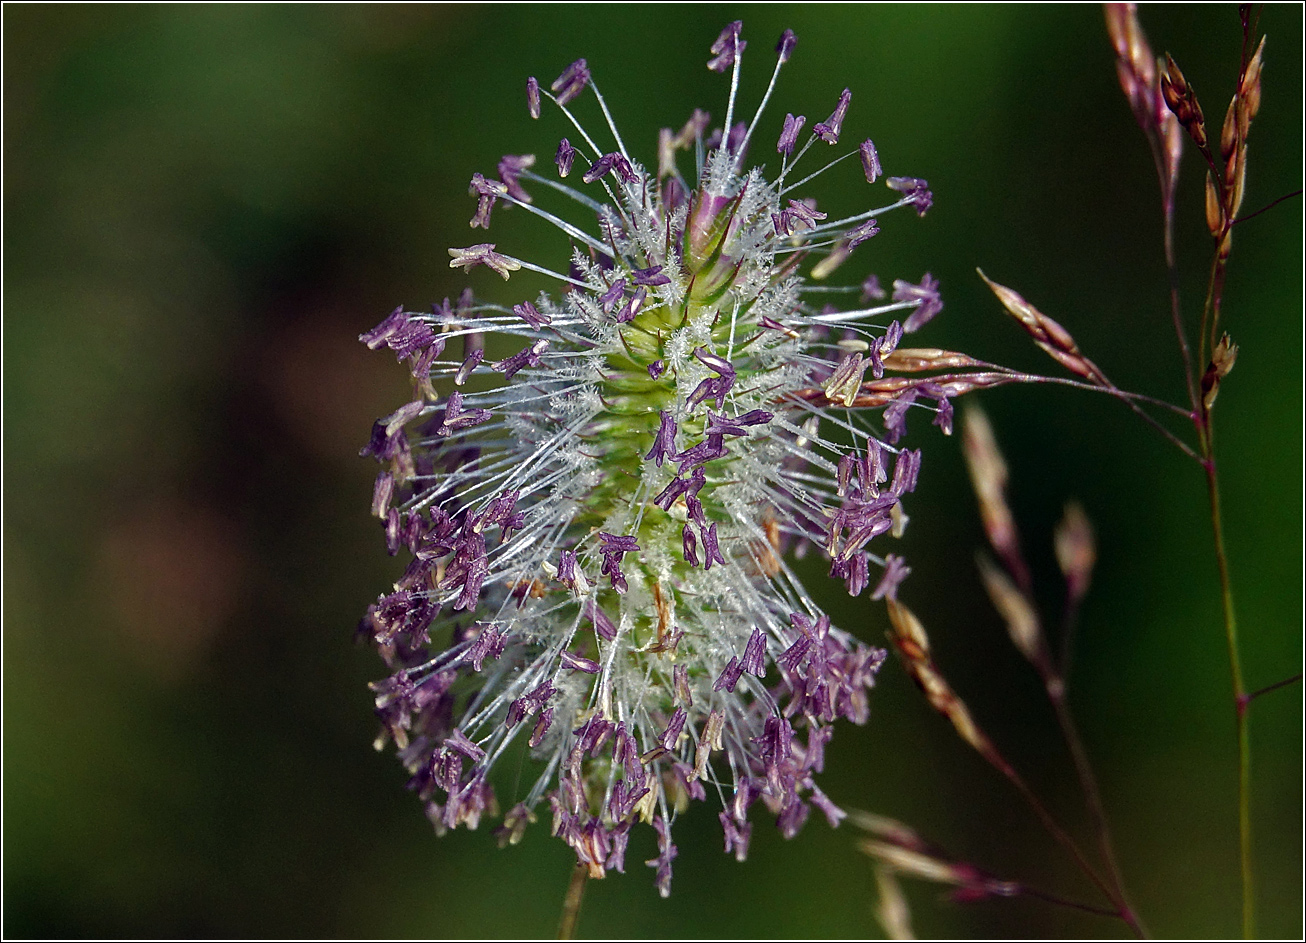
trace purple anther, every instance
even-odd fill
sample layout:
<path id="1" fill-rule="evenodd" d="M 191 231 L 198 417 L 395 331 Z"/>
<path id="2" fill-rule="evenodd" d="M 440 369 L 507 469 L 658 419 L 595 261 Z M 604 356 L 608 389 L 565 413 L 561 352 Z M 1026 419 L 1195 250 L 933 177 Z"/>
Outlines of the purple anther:
<path id="1" fill-rule="evenodd" d="M 465 359 L 456 372 L 454 378 L 455 385 L 462 386 L 478 365 L 480 364 L 484 357 L 484 352 L 482 348 L 474 348 Z"/>
<path id="2" fill-rule="evenodd" d="M 635 537 L 609 534 L 605 532 L 600 532 L 600 554 L 602 558 L 601 573 L 609 576 L 612 587 L 620 594 L 624 594 L 628 587 L 620 566 L 622 557 L 625 553 L 638 551 L 640 548 Z"/>
<path id="3" fill-rule="evenodd" d="M 613 169 L 616 158 L 622 155 L 614 153 L 609 153 L 602 156 L 591 164 L 590 168 L 582 175 L 583 183 L 590 184 L 600 179 Z"/>
<path id="4" fill-rule="evenodd" d="M 613 161 L 613 169 L 622 182 L 627 184 L 636 182 L 639 178 L 634 171 L 632 166 L 624 155 L 618 153 L 612 155 Z"/>
<path id="5" fill-rule="evenodd" d="M 599 536 L 601 545 L 599 553 L 606 553 L 613 552 L 624 553 L 638 551 L 640 547 L 636 537 L 628 535 L 615 535 L 600 531 Z"/>
<path id="6" fill-rule="evenodd" d="M 582 58 L 577 60 L 567 67 L 561 75 L 551 85 L 551 90 L 556 94 L 558 103 L 564 106 L 577 97 L 590 81 L 590 73 L 588 69 L 586 60 Z"/>
<path id="7" fill-rule="evenodd" d="M 709 69 L 718 73 L 722 73 L 731 68 L 737 57 L 746 48 L 746 42 L 740 40 L 740 33 L 742 22 L 737 20 L 727 25 L 710 48 L 710 52 L 715 56 L 706 64 Z"/>
<path id="8" fill-rule="evenodd" d="M 660 411 L 660 425 L 655 437 L 654 444 L 648 453 L 643 457 L 647 460 L 653 460 L 658 467 L 662 465 L 664 460 L 671 457 L 675 452 L 674 441 L 677 429 L 677 424 L 671 415 L 665 411 Z"/>
<path id="9" fill-rule="evenodd" d="M 663 274 L 663 266 L 655 265 L 644 269 L 634 269 L 632 273 L 635 284 L 650 287 L 655 287 L 670 284 L 671 278 Z"/>
<path id="10" fill-rule="evenodd" d="M 628 730 L 624 722 L 619 722 L 613 732 L 612 760 L 622 765 L 628 779 L 643 781 L 643 771 L 640 759 L 641 754 L 637 742 Z"/>
<path id="11" fill-rule="evenodd" d="M 869 583 L 869 572 L 868 559 L 866 553 L 856 553 L 847 559 L 847 571 L 845 575 L 846 588 L 849 595 L 855 597 L 859 595 Z"/>
<path id="12" fill-rule="evenodd" d="M 406 435 L 402 429 L 394 433 L 387 432 L 386 420 L 382 419 L 374 423 L 368 443 L 358 452 L 361 458 L 372 454 L 379 461 L 388 461 L 397 457 L 410 454 Z"/>
<path id="13" fill-rule="evenodd" d="M 932 193 L 929 188 L 928 181 L 923 179 L 910 177 L 890 177 L 886 179 L 886 184 L 889 188 L 904 194 L 905 198 L 913 204 L 919 216 L 923 217 L 932 205 Z"/>
<path id="14" fill-rule="evenodd" d="M 384 524 L 385 541 L 389 555 L 394 556 L 401 545 L 400 518 L 398 510 L 390 507 L 385 517 Z"/>
<path id="15" fill-rule="evenodd" d="M 822 140 L 832 145 L 837 143 L 851 98 L 851 92 L 846 87 L 841 94 L 837 106 L 826 122 L 816 124 L 813 129 L 814 133 Z"/>
<path id="16" fill-rule="evenodd" d="M 810 802 L 824 814 L 831 828 L 836 828 L 842 820 L 847 817 L 847 813 L 832 802 L 819 788 L 813 785 Z"/>
<path id="17" fill-rule="evenodd" d="M 462 409 L 463 395 L 455 390 L 450 395 L 442 418 L 435 430 L 435 435 L 441 437 L 448 436 L 454 431 L 471 427 L 487 421 L 492 415 L 489 409 L 473 409 L 465 411 Z"/>
<path id="18" fill-rule="evenodd" d="M 850 230 L 844 235 L 850 250 L 878 234 L 880 230 L 876 219 L 873 218 Z"/>
<path id="19" fill-rule="evenodd" d="M 458 728 L 454 728 L 450 735 L 444 739 L 444 748 L 456 750 L 474 761 L 482 759 L 487 754 L 480 746 L 466 737 Z"/>
<path id="20" fill-rule="evenodd" d="M 884 572 L 872 595 L 872 601 L 887 597 L 895 600 L 898 587 L 911 571 L 902 558 L 894 554 L 888 554 L 885 558 L 885 565 Z"/>
<path id="21" fill-rule="evenodd" d="M 664 181 L 661 185 L 662 204 L 665 211 L 669 214 L 687 204 L 688 196 L 684 186 L 679 180 L 673 177 Z"/>
<path id="22" fill-rule="evenodd" d="M 884 336 L 869 345 L 868 353 L 872 366 L 873 375 L 877 380 L 884 375 L 884 358 L 894 351 L 900 342 L 904 332 L 900 321 L 894 320 L 889 325 Z"/>
<path id="23" fill-rule="evenodd" d="M 682 554 L 685 562 L 694 567 L 698 566 L 697 547 L 697 539 L 690 524 L 686 523 L 682 530 Z"/>
<path id="24" fill-rule="evenodd" d="M 636 805 L 649 791 L 641 779 L 631 782 L 621 780 L 614 784 L 608 806 L 608 810 L 613 819 L 620 821 L 631 815 Z"/>
<path id="25" fill-rule="evenodd" d="M 483 629 L 465 655 L 466 660 L 472 664 L 473 670 L 477 672 L 481 671 L 483 662 L 486 658 L 497 659 L 503 654 L 508 638 L 508 633 L 497 628 L 488 626 Z"/>
<path id="26" fill-rule="evenodd" d="M 374 350 L 384 343 L 407 323 L 408 317 L 402 305 L 397 307 L 381 322 L 372 329 L 359 335 L 359 340 L 369 348 Z"/>
<path id="27" fill-rule="evenodd" d="M 848 487 L 853 475 L 859 464 L 857 457 L 852 454 L 845 454 L 840 459 L 837 466 L 837 496 L 844 497 L 848 492 Z"/>
<path id="28" fill-rule="evenodd" d="M 874 274 L 870 274 L 863 282 L 861 286 L 862 291 L 860 300 L 864 303 L 873 300 L 881 300 L 886 297 L 886 293 L 880 284 L 878 277 Z"/>
<path id="29" fill-rule="evenodd" d="M 372 505 L 372 515 L 384 519 L 387 515 L 395 484 L 393 475 L 387 471 L 383 471 L 378 474 L 374 484 L 374 493 Z"/>
<path id="30" fill-rule="evenodd" d="M 741 121 L 735 124 L 730 130 L 726 138 L 726 149 L 728 153 L 738 156 L 738 152 L 747 134 L 747 127 L 746 123 Z"/>
<path id="31" fill-rule="evenodd" d="M 787 156 L 791 155 L 796 144 L 797 138 L 806 120 L 802 115 L 795 117 L 792 113 L 788 113 L 785 118 L 783 128 L 777 144 L 777 152 Z"/>
<path id="32" fill-rule="evenodd" d="M 538 719 L 531 735 L 528 741 L 528 746 L 533 748 L 538 746 L 550 727 L 554 713 L 554 708 L 549 707 L 542 711 Z"/>
<path id="33" fill-rule="evenodd" d="M 776 663 L 783 669 L 792 672 L 796 672 L 799 666 L 807 655 L 813 644 L 811 639 L 805 635 L 801 635 L 780 657 L 776 659 Z"/>
<path id="34" fill-rule="evenodd" d="M 599 710 L 579 728 L 573 731 L 577 739 L 577 746 L 581 752 L 587 752 L 596 757 L 598 752 L 603 746 L 612 732 L 614 725 L 603 718 L 602 711 Z"/>
<path id="35" fill-rule="evenodd" d="M 827 120 L 816 124 L 813 128 L 814 134 L 822 140 L 832 145 L 837 143 L 851 98 L 851 92 L 846 87 L 841 94 L 835 109 Z"/>
<path id="36" fill-rule="evenodd" d="M 896 302 L 914 302 L 918 305 L 902 326 L 905 333 L 910 333 L 920 328 L 943 310 L 943 303 L 939 291 L 939 282 L 926 272 L 919 285 L 908 283 L 900 279 L 894 281 L 892 299 Z"/>
<path id="37" fill-rule="evenodd" d="M 792 30 L 786 29 L 782 34 L 776 48 L 779 60 L 782 64 L 788 62 L 791 56 L 796 43 L 796 36 Z"/>
<path id="38" fill-rule="evenodd" d="M 551 319 L 547 314 L 541 313 L 533 303 L 527 302 L 513 306 L 513 311 L 533 328 L 538 329 L 543 326 L 551 324 Z"/>
<path id="39" fill-rule="evenodd" d="M 867 139 L 859 147 L 859 154 L 866 178 L 868 183 L 873 183 L 883 172 L 875 145 L 871 139 Z"/>
<path id="40" fill-rule="evenodd" d="M 742 862 L 746 859 L 751 833 L 751 824 L 745 821 L 737 823 L 729 813 L 724 811 L 718 814 L 724 832 L 724 852 L 733 853 L 737 861 Z"/>
<path id="41" fill-rule="evenodd" d="M 695 108 L 687 122 L 673 139 L 671 143 L 675 147 L 681 149 L 687 149 L 694 145 L 710 123 L 710 114 L 700 109 Z"/>
<path id="42" fill-rule="evenodd" d="M 787 230 L 792 232 L 800 222 L 803 228 L 815 228 L 818 221 L 826 219 L 828 215 L 815 209 L 815 201 L 810 200 L 788 200 L 788 208 L 785 212 L 789 219 Z"/>
<path id="43" fill-rule="evenodd" d="M 723 457 L 727 454 L 722 435 L 714 434 L 709 434 L 705 440 L 677 454 L 671 458 L 680 466 L 682 472 L 687 468 L 703 465 L 708 461 Z"/>
<path id="44" fill-rule="evenodd" d="M 896 461 L 890 490 L 894 495 L 899 496 L 914 491 L 917 483 L 921 460 L 921 450 L 903 450 L 898 456 Z"/>
<path id="45" fill-rule="evenodd" d="M 649 376 L 654 379 L 659 378 L 665 371 L 665 364 L 663 360 L 659 359 L 651 363 L 647 369 Z"/>
<path id="46" fill-rule="evenodd" d="M 627 323 L 633 320 L 637 315 L 647 297 L 648 289 L 640 285 L 615 316 L 617 323 Z"/>
<path id="47" fill-rule="evenodd" d="M 765 674 L 765 655 L 766 651 L 765 638 L 760 628 L 755 628 L 746 645 L 745 652 L 740 664 L 741 670 L 761 679 Z"/>
<path id="48" fill-rule="evenodd" d="M 477 211 L 470 223 L 471 228 L 489 228 L 491 213 L 497 198 L 508 194 L 508 187 L 500 182 L 487 180 L 483 175 L 476 173 L 472 178 L 468 193 L 478 197 Z"/>
<path id="49" fill-rule="evenodd" d="M 626 283 L 624 278 L 618 278 L 599 298 L 599 302 L 605 314 L 610 314 L 622 297 L 625 291 Z"/>
<path id="50" fill-rule="evenodd" d="M 732 655 L 726 667 L 714 683 L 713 690 L 718 691 L 724 690 L 732 694 L 743 672 L 742 666 L 737 656 Z"/>
<path id="51" fill-rule="evenodd" d="M 384 320 L 373 329 L 359 336 L 359 340 L 365 343 L 371 349 L 377 349 L 383 343 L 395 352 L 397 361 L 401 361 L 415 351 L 435 341 L 436 336 L 428 324 L 407 314 L 400 305 Z"/>
<path id="52" fill-rule="evenodd" d="M 558 581 L 568 585 L 574 585 L 577 581 L 577 556 L 574 551 L 562 550 L 560 554 L 556 577 Z"/>
<path id="53" fill-rule="evenodd" d="M 539 119 L 541 112 L 541 105 L 539 84 L 536 78 L 532 76 L 528 78 L 526 88 L 529 114 L 532 119 Z"/>
<path id="54" fill-rule="evenodd" d="M 699 362 L 723 376 L 735 377 L 735 370 L 729 361 L 712 352 L 707 347 L 698 347 L 693 352 L 694 356 Z"/>
<path id="55" fill-rule="evenodd" d="M 568 176 L 571 171 L 577 150 L 569 143 L 568 139 L 562 138 L 555 154 L 555 161 L 560 177 L 564 178 Z"/>
<path id="56" fill-rule="evenodd" d="M 782 809 L 777 818 L 777 826 L 785 839 L 791 839 L 799 833 L 810 813 L 810 807 L 800 800 L 795 799 Z"/>
<path id="57" fill-rule="evenodd" d="M 549 341 L 544 339 L 538 339 L 531 346 L 504 360 L 491 364 L 492 369 L 503 371 L 506 380 L 510 380 L 518 372 L 526 366 L 536 367 L 540 365 L 542 353 L 549 347 Z"/>
<path id="58" fill-rule="evenodd" d="M 710 570 L 711 566 L 714 561 L 723 565 L 727 562 L 719 549 L 717 533 L 717 523 L 713 522 L 702 534 L 705 555 L 704 570 Z"/>
<path id="59" fill-rule="evenodd" d="M 520 270 L 521 264 L 516 260 L 495 252 L 495 244 L 479 244 L 472 247 L 447 249 L 451 257 L 450 268 L 463 268 L 466 273 L 477 265 L 486 265 L 507 281 L 511 272 Z"/>
<path id="60" fill-rule="evenodd" d="M 508 195 L 513 199 L 523 203 L 533 202 L 531 196 L 520 186 L 519 179 L 521 175 L 535 164 L 535 157 L 532 153 L 527 155 L 504 155 L 497 165 L 499 175 Z"/>
<path id="61" fill-rule="evenodd" d="M 708 410 L 708 426 L 705 431 L 706 434 L 719 434 L 746 437 L 747 433 L 743 427 L 758 425 L 769 422 L 773 417 L 772 413 L 759 409 L 755 409 L 736 417 L 730 417 L 715 415 Z"/>
<path id="62" fill-rule="evenodd" d="M 684 708 L 677 707 L 665 730 L 658 738 L 658 742 L 667 752 L 672 752 L 683 728 L 687 718 L 687 713 Z"/>
<path id="63" fill-rule="evenodd" d="M 444 350 L 446 343 L 445 339 L 437 336 L 434 341 L 417 355 L 412 357 L 411 366 L 411 373 L 414 378 L 420 381 L 429 380 L 430 370 L 434 362 Z"/>
<path id="64" fill-rule="evenodd" d="M 516 502 L 520 495 L 520 490 L 508 490 L 497 495 L 487 504 L 485 509 L 480 515 L 469 517 L 468 524 L 474 532 L 481 532 L 487 527 L 502 523 L 512 518 Z"/>
<path id="65" fill-rule="evenodd" d="M 937 401 L 937 410 L 935 419 L 932 421 L 932 425 L 936 426 L 942 430 L 945 435 L 952 435 L 954 411 L 950 400 L 945 396 L 941 396 Z"/>
<path id="66" fill-rule="evenodd" d="M 583 672 L 589 674 L 596 674 L 600 669 L 600 665 L 595 661 L 565 650 L 561 654 L 560 659 L 562 667 Z"/>

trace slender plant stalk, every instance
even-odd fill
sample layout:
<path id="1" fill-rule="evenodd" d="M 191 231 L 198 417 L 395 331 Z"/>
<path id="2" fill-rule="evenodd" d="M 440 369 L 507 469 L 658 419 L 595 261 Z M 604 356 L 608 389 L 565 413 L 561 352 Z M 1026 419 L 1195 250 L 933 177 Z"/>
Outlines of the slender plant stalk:
<path id="1" fill-rule="evenodd" d="M 574 940 L 588 877 L 588 869 L 586 865 L 578 863 L 573 870 L 565 897 L 558 932 L 558 940 Z"/>
<path id="2" fill-rule="evenodd" d="M 1243 937 L 1250 940 L 1255 934 L 1253 873 L 1252 866 L 1250 799 L 1251 773 L 1251 754 L 1248 707 L 1251 701 L 1246 692 L 1241 664 L 1234 602 L 1224 541 L 1218 478 L 1213 453 L 1211 429 L 1208 414 L 1203 445 L 1207 455 L 1205 463 L 1215 548 L 1221 588 L 1225 628 L 1234 697 L 1239 757 L 1239 813 L 1241 870 L 1243 894 Z"/>
<path id="3" fill-rule="evenodd" d="M 1099 888 L 1115 908 L 1114 913 L 1140 938 L 1146 938 L 1146 933 L 1132 909 L 1119 891 L 1103 878 L 1087 859 L 1075 841 L 1056 821 L 1038 797 L 1008 763 L 999 754 L 986 758 L 1016 787 L 1050 835 L 1069 852 L 1082 872 Z"/>
<path id="4" fill-rule="evenodd" d="M 1248 694 L 1244 697 L 1244 702 L 1248 704 L 1252 701 L 1263 695 L 1295 683 L 1300 683 L 1303 679 L 1303 674 L 1299 673 L 1282 680 L 1266 686 Z"/>
<path id="5" fill-rule="evenodd" d="M 1048 684 L 1048 693 L 1064 737 L 1071 754 L 1090 813 L 1093 817 L 1102 856 L 1109 870 L 1122 910 L 1120 915 L 1141 936 L 1147 936 L 1146 931 L 1126 892 L 1123 875 L 1116 857 L 1104 808 L 1088 756 L 1066 703 L 1064 682 L 1055 686 Z"/>

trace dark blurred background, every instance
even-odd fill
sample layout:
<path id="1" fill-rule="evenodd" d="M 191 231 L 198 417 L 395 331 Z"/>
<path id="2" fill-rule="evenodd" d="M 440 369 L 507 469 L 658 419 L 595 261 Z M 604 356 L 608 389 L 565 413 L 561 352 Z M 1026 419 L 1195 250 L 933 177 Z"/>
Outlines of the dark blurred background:
<path id="1" fill-rule="evenodd" d="M 1157 188 L 1148 150 L 1119 89 L 1099 7 L 789 6 L 5 6 L 4 20 L 4 930 L 7 936 L 551 936 L 570 871 L 570 853 L 539 823 L 520 846 L 500 852 L 486 829 L 435 838 L 392 755 L 375 753 L 368 681 L 384 674 L 373 652 L 350 641 L 357 617 L 398 573 L 368 512 L 373 465 L 356 456 L 373 419 L 405 401 L 405 370 L 355 339 L 400 302 L 417 309 L 465 287 L 444 249 L 476 242 L 466 181 L 508 152 L 550 156 L 564 128 L 556 111 L 530 123 L 522 83 L 586 56 L 631 146 L 651 163 L 658 126 L 681 124 L 695 105 L 722 116 L 727 82 L 704 69 L 708 46 L 729 19 L 745 20 L 744 103 L 758 101 L 783 27 L 800 37 L 755 151 L 766 158 L 786 109 L 822 120 L 845 84 L 854 91 L 847 140 L 876 139 L 887 173 L 928 177 L 937 202 L 925 220 L 897 212 L 839 276 L 940 277 L 947 308 L 918 341 L 1053 373 L 976 277 L 976 265 L 1058 318 L 1120 386 L 1180 401 L 1183 387 L 1167 306 Z M 1018 388 L 982 396 L 1012 470 L 1011 498 L 1052 626 L 1062 592 L 1050 538 L 1066 498 L 1079 498 L 1098 528 L 1100 563 L 1079 633 L 1070 697 L 1099 776 L 1130 888 L 1154 933 L 1212 938 L 1239 932 L 1235 730 L 1203 480 L 1198 468 L 1113 400 L 1060 388 Z M 1251 688 L 1300 671 L 1302 612 L 1302 209 L 1296 198 L 1237 228 L 1225 320 L 1242 352 L 1217 407 L 1229 549 Z M 672 898 L 658 899 L 637 838 L 628 874 L 590 885 L 580 933 L 611 936 L 875 936 L 873 871 L 848 827 L 833 831 L 816 817 L 789 843 L 760 821 L 746 864 L 722 855 L 715 811 L 703 804 L 681 818 Z M 915 571 L 902 592 L 930 630 L 938 661 L 982 723 L 1075 834 L 1092 843 L 1068 758 L 1037 684 L 986 601 L 972 559 L 983 538 L 957 442 L 918 420 L 909 435 L 926 459 L 903 548 Z M 822 784 L 837 802 L 897 817 L 976 865 L 1085 900 L 1094 896 L 1011 790 L 959 741 L 890 661 L 866 727 L 839 730 Z M 1294 938 L 1302 933 L 1302 692 L 1299 684 L 1256 702 L 1253 721 L 1255 851 L 1260 932 Z M 1302 8 L 1269 6 L 1263 107 L 1251 135 L 1248 211 L 1302 186 Z M 1141 13 L 1155 50 L 1176 55 L 1217 129 L 1235 82 L 1242 33 L 1234 6 L 1166 7 Z M 953 905 L 936 886 L 906 884 L 921 935 L 1120 935 L 1123 926 L 1019 900 Z M 1186 312 L 1198 315 L 1207 259 L 1199 163 L 1190 152 L 1182 171 L 1179 240 Z M 517 256 L 559 262 L 567 246 L 523 213 L 499 213 L 491 237 Z M 809 569 L 809 580 L 845 627 L 882 641 L 884 612 Z M 862 206 L 869 197 L 856 170 L 812 188 L 824 206 Z M 512 303 L 540 286 L 517 275 L 508 287 L 482 269 L 469 279 L 482 296 Z"/>

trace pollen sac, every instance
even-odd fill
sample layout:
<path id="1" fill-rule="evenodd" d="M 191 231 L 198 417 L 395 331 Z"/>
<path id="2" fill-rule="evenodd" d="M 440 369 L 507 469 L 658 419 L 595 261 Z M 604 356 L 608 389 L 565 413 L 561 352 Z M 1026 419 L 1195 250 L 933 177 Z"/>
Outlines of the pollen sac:
<path id="1" fill-rule="evenodd" d="M 773 176 L 744 164 L 761 112 L 746 121 L 729 99 L 720 128 L 699 108 L 678 132 L 619 135 L 601 98 L 605 126 L 580 128 L 595 81 L 584 58 L 566 67 L 547 90 L 527 80 L 527 110 L 533 119 L 550 103 L 564 109 L 577 146 L 563 138 L 553 156 L 558 176 L 533 174 L 531 155 L 507 155 L 492 174 L 472 177 L 473 227 L 488 227 L 496 203 L 557 228 L 557 252 L 488 243 L 450 249 L 450 265 L 484 284 L 525 271 L 556 281 L 557 291 L 500 303 L 478 302 L 470 292 L 418 314 L 399 307 L 359 340 L 410 362 L 414 396 L 376 424 L 362 454 L 379 464 L 370 505 L 390 552 L 407 557 L 393 589 L 379 596 L 359 625 L 390 669 L 373 687 L 381 744 L 392 740 L 435 829 L 443 832 L 507 808 L 499 840 L 515 844 L 542 813 L 592 876 L 622 869 L 631 829 L 652 825 L 654 885 L 669 894 L 676 851 L 668 809 L 727 798 L 719 814 L 727 850 L 742 861 L 750 844 L 749 808 L 760 802 L 785 836 L 798 834 L 814 805 L 835 823 L 842 814 L 815 784 L 836 721 L 864 722 L 883 652 L 833 625 L 784 561 L 791 552 L 823 552 L 848 592 L 895 599 L 909 567 L 882 547 L 906 519 L 901 507 L 916 483 L 920 452 L 895 446 L 916 403 L 950 424 L 949 388 L 884 375 L 902 331 L 918 329 L 943 308 L 936 280 L 895 281 L 892 302 L 844 310 L 824 305 L 831 298 L 882 300 L 878 279 L 856 271 L 848 293 L 813 293 L 806 279 L 856 267 L 855 247 L 877 234 L 880 215 L 902 207 L 924 212 L 932 198 L 923 180 L 890 176 L 890 206 L 821 207 L 790 186 L 827 172 L 859 177 L 856 160 L 805 167 L 816 139 L 836 146 L 848 117 L 850 90 L 802 143 L 803 117 L 785 116 Z M 491 764 L 519 748 L 539 762 L 519 794 L 499 800 L 491 786 Z M 711 70 L 739 72 L 747 43 L 737 21 L 711 43 Z M 878 152 L 869 140 L 856 149 L 867 181 L 882 176 Z M 794 55 L 796 38 L 787 30 L 777 46 L 776 72 Z M 564 272 L 550 262 L 571 250 Z"/>

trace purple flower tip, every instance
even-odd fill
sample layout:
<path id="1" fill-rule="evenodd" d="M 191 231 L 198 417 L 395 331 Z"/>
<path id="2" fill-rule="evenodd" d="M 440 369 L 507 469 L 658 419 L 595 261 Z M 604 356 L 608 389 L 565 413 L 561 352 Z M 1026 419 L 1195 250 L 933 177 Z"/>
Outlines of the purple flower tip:
<path id="1" fill-rule="evenodd" d="M 904 332 L 911 333 L 921 327 L 943 310 L 943 304 L 939 291 L 939 282 L 926 272 L 918 286 L 899 279 L 894 282 L 892 300 L 896 302 L 917 302 L 917 307 L 902 326 Z"/>
<path id="2" fill-rule="evenodd" d="M 711 47 L 710 51 L 715 56 L 706 65 L 711 70 L 721 74 L 733 66 L 737 56 L 746 48 L 746 43 L 740 39 L 740 33 L 743 22 L 737 20 L 726 26 Z"/>
<path id="3" fill-rule="evenodd" d="M 551 90 L 556 94 L 558 103 L 564 106 L 577 97 L 590 81 L 590 73 L 588 69 L 586 60 L 582 58 L 575 61 L 552 83 Z"/>
<path id="4" fill-rule="evenodd" d="M 873 183 L 883 172 L 875 145 L 871 139 L 867 139 L 859 146 L 860 157 L 866 178 L 868 183 Z"/>
<path id="5" fill-rule="evenodd" d="M 789 61 L 796 43 L 796 35 L 792 30 L 786 29 L 782 34 L 776 48 L 779 60 L 782 63 Z"/>
<path id="6" fill-rule="evenodd" d="M 569 143 L 568 139 L 563 138 L 560 142 L 555 155 L 555 163 L 558 169 L 559 176 L 564 178 L 568 176 L 571 171 L 576 153 L 576 149 Z"/>
<path id="7" fill-rule="evenodd" d="M 920 178 L 906 177 L 888 177 L 885 184 L 891 189 L 903 193 L 906 200 L 913 204 L 919 216 L 923 217 L 932 205 L 932 193 L 929 188 L 928 181 Z"/>
<path id="8" fill-rule="evenodd" d="M 527 92 L 528 108 L 531 118 L 538 119 L 541 112 L 540 91 L 538 82 L 536 78 L 532 76 L 527 79 Z"/>
<path id="9" fill-rule="evenodd" d="M 805 122 L 805 116 L 795 116 L 790 112 L 785 118 L 782 131 L 777 146 L 777 152 L 787 156 L 791 155 L 796 144 L 797 138 Z"/>
<path id="10" fill-rule="evenodd" d="M 820 139 L 832 145 L 837 143 L 851 98 L 851 92 L 846 87 L 841 94 L 835 110 L 827 120 L 814 126 L 813 131 Z"/>

